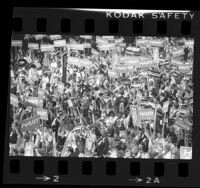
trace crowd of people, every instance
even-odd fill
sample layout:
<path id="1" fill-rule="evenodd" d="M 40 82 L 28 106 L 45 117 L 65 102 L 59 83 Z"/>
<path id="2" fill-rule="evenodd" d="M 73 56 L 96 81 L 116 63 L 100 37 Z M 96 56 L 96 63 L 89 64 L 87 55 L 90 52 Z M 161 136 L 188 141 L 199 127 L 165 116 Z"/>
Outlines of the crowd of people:
<path id="1" fill-rule="evenodd" d="M 53 47 L 53 49 L 41 49 L 41 43 L 39 49 L 31 49 L 31 47 L 11 47 L 10 82 L 10 94 L 17 99 L 17 103 L 10 102 L 10 156 L 37 156 L 66 157 L 106 157 L 111 158 L 180 159 L 180 146 L 191 147 L 191 139 L 193 120 L 193 82 L 192 78 L 193 58 L 193 45 L 187 45 L 186 40 L 181 38 L 136 37 L 132 39 L 112 36 L 102 37 L 83 38 L 79 36 L 62 38 L 67 41 L 66 45 Z M 26 124 L 29 119 L 37 117 L 37 108 L 47 111 L 47 117 L 39 117 L 39 121 L 30 121 Z M 87 46 L 79 51 L 80 46 L 87 41 Z M 42 100 L 42 106 L 33 101 Z M 23 44 L 32 38 L 23 40 Z"/>

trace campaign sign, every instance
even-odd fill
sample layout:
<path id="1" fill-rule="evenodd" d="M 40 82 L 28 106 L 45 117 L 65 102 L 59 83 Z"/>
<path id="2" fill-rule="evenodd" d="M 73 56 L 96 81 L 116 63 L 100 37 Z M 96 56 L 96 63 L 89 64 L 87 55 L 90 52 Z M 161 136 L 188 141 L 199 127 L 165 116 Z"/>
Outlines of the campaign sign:
<path id="1" fill-rule="evenodd" d="M 169 101 L 165 101 L 163 104 L 163 111 L 165 114 L 168 110 L 169 105 Z"/>
<path id="2" fill-rule="evenodd" d="M 115 48 L 115 44 L 110 43 L 108 44 L 104 44 L 98 45 L 99 49 L 102 51 L 108 51 L 114 48 Z"/>
<path id="3" fill-rule="evenodd" d="M 154 66 L 154 64 L 152 60 L 140 60 L 139 66 L 142 68 L 148 68 Z"/>
<path id="4" fill-rule="evenodd" d="M 10 104 L 12 104 L 14 106 L 18 107 L 18 97 L 15 95 L 11 93 L 10 96 Z"/>
<path id="5" fill-rule="evenodd" d="M 72 43 L 71 45 L 70 43 L 70 48 L 74 50 L 84 50 L 84 45 L 82 44 Z"/>
<path id="6" fill-rule="evenodd" d="M 162 40 L 150 40 L 149 43 L 150 46 L 154 46 L 159 47 L 163 46 L 164 41 Z"/>
<path id="7" fill-rule="evenodd" d="M 186 159 L 188 160 L 192 159 L 192 147 L 190 147 L 180 146 L 180 159 Z"/>
<path id="8" fill-rule="evenodd" d="M 154 120 L 154 110 L 150 109 L 141 109 L 140 108 L 139 113 L 141 120 Z"/>
<path id="9" fill-rule="evenodd" d="M 108 70 L 108 76 L 114 78 L 118 78 L 119 76 L 119 74 L 118 73 L 111 70 Z"/>
<path id="10" fill-rule="evenodd" d="M 64 40 L 55 40 L 53 41 L 54 43 L 55 48 L 56 47 L 60 47 L 67 46 L 66 41 L 67 40 L 62 39 Z"/>
<path id="11" fill-rule="evenodd" d="M 180 65 L 179 67 L 179 71 L 183 73 L 187 73 L 191 71 L 191 65 Z"/>
<path id="12" fill-rule="evenodd" d="M 64 88 L 64 84 L 61 82 L 59 82 L 57 86 L 58 86 L 58 92 L 63 93 Z"/>
<path id="13" fill-rule="evenodd" d="M 17 46 L 15 47 L 19 46 L 17 47 L 22 47 L 22 41 L 20 40 L 12 40 L 11 45 L 12 46 Z"/>
<path id="14" fill-rule="evenodd" d="M 121 65 L 119 64 L 120 65 L 115 65 L 115 71 L 121 73 L 127 73 L 134 72 L 134 66 Z"/>
<path id="15" fill-rule="evenodd" d="M 48 120 L 48 115 L 47 110 L 41 108 L 37 108 L 37 115 L 41 117 L 39 118 L 43 120 Z"/>
<path id="16" fill-rule="evenodd" d="M 26 119 L 21 122 L 21 131 L 23 132 L 30 131 L 36 128 L 39 128 L 40 126 L 40 117 L 38 116 L 34 116 L 36 117 L 33 117 Z"/>
<path id="17" fill-rule="evenodd" d="M 39 50 L 39 44 L 37 43 L 28 43 L 28 48 L 32 49 Z"/>
<path id="18" fill-rule="evenodd" d="M 51 35 L 49 36 L 51 40 L 57 40 L 62 38 L 61 35 Z"/>
<path id="19" fill-rule="evenodd" d="M 35 107 L 39 107 L 42 108 L 43 106 L 43 99 L 39 97 L 25 97 L 24 100 L 25 104 Z"/>
<path id="20" fill-rule="evenodd" d="M 54 51 L 54 45 L 46 44 L 41 44 L 40 49 L 42 52 L 49 51 Z"/>

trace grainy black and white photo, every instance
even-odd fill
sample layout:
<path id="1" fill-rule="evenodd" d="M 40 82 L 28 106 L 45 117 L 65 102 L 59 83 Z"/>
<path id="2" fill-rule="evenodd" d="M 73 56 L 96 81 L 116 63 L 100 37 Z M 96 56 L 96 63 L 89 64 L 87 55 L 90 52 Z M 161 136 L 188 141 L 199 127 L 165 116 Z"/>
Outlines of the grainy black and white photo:
<path id="1" fill-rule="evenodd" d="M 194 38 L 133 36 L 100 36 L 82 35 L 78 36 L 60 35 L 37 35 L 27 34 L 22 36 L 14 36 L 11 42 L 10 73 L 10 120 L 9 156 L 40 157 L 79 157 L 102 158 L 128 158 L 151 159 L 192 159 L 193 102 L 193 64 Z"/>

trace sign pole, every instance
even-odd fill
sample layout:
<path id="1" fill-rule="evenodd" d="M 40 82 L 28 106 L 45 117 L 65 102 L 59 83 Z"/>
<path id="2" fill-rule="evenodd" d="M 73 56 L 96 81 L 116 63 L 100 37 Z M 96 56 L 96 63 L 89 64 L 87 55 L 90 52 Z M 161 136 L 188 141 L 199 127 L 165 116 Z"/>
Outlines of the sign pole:
<path id="1" fill-rule="evenodd" d="M 166 117 L 166 113 L 165 111 L 163 124 L 162 131 L 162 136 L 164 139 L 164 134 L 165 122 Z"/>
<path id="2" fill-rule="evenodd" d="M 157 103 L 155 104 L 155 108 L 154 121 L 154 129 L 153 134 L 155 134 L 156 128 L 156 123 L 157 109 Z"/>

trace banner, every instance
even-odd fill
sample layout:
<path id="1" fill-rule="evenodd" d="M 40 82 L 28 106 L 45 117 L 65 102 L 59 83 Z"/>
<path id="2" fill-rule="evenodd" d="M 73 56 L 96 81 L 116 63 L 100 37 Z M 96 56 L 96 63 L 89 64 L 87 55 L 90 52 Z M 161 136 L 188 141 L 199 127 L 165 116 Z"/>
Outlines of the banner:
<path id="1" fill-rule="evenodd" d="M 15 95 L 11 93 L 10 96 L 10 104 L 14 106 L 18 107 L 18 97 Z"/>
<path id="2" fill-rule="evenodd" d="M 15 47 L 19 46 L 17 47 L 22 47 L 22 41 L 20 40 L 12 40 L 11 42 L 11 46 L 14 46 L 12 47 L 17 46 Z"/>
<path id="3" fill-rule="evenodd" d="M 30 131 L 36 128 L 40 128 L 40 120 L 39 116 L 34 116 L 36 117 L 33 117 L 26 119 L 21 122 L 21 131 L 23 132 Z"/>
<path id="4" fill-rule="evenodd" d="M 154 120 L 154 110 L 150 109 L 139 109 L 139 113 L 141 120 Z"/>
<path id="5" fill-rule="evenodd" d="M 58 40 L 62 38 L 61 35 L 51 35 L 49 36 L 51 40 Z"/>
<path id="6" fill-rule="evenodd" d="M 54 47 L 60 47 L 67 46 L 66 41 L 67 40 L 62 39 L 64 40 L 56 40 L 52 41 L 54 42 Z"/>
<path id="7" fill-rule="evenodd" d="M 54 51 L 55 49 L 54 50 L 54 45 L 46 44 L 41 44 L 40 48 L 42 52 L 49 51 Z"/>
<path id="8" fill-rule="evenodd" d="M 183 49 L 179 49 L 173 52 L 172 53 L 173 57 L 175 57 L 179 56 L 184 55 L 184 49 L 182 48 Z"/>
<path id="9" fill-rule="evenodd" d="M 46 109 L 38 108 L 36 109 L 37 113 L 37 114 L 40 118 L 40 119 L 44 120 L 48 120 L 48 114 Z"/>
<path id="10" fill-rule="evenodd" d="M 192 66 L 190 65 L 182 64 L 184 65 L 181 65 L 178 67 L 179 71 L 183 73 L 187 73 L 191 71 Z"/>
<path id="11" fill-rule="evenodd" d="M 28 43 L 28 48 L 36 50 L 39 50 L 39 44 L 37 43 Z"/>
<path id="12" fill-rule="evenodd" d="M 43 106 L 43 99 L 38 97 L 25 97 L 24 100 L 25 104 L 35 107 L 39 107 L 42 108 Z"/>
<path id="13" fill-rule="evenodd" d="M 180 159 L 186 159 L 188 160 L 192 159 L 192 147 L 190 147 L 180 146 Z"/>
<path id="14" fill-rule="evenodd" d="M 64 83 L 60 82 L 59 81 L 57 86 L 58 88 L 58 92 L 60 92 L 62 94 L 64 90 Z"/>
<path id="15" fill-rule="evenodd" d="M 90 35 L 80 35 L 81 38 L 88 39 L 92 39 L 92 36 Z"/>

